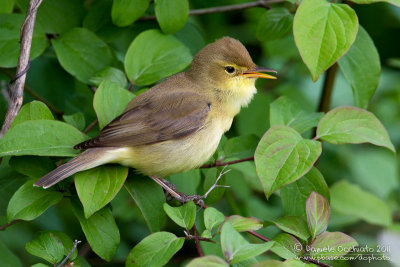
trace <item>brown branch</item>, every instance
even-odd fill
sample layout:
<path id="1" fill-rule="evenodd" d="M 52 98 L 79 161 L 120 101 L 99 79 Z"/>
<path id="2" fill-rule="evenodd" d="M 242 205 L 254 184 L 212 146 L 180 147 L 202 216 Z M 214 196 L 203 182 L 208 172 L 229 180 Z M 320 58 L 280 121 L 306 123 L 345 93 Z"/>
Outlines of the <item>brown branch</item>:
<path id="1" fill-rule="evenodd" d="M 20 53 L 18 61 L 17 69 L 17 73 L 14 79 L 10 83 L 15 80 L 14 86 L 11 91 L 11 99 L 12 103 L 9 107 L 0 133 L 0 139 L 10 127 L 14 119 L 18 113 L 22 105 L 23 101 L 23 91 L 26 78 L 26 73 L 29 67 L 29 58 L 31 47 L 34 27 L 37 10 L 42 1 L 43 0 L 30 0 L 28 8 L 26 18 L 21 28 L 21 40 Z"/>
<path id="2" fill-rule="evenodd" d="M 284 2 L 284 0 L 260 0 L 256 1 L 247 3 L 230 5 L 215 7 L 200 9 L 191 10 L 189 11 L 189 15 L 202 15 L 206 14 L 219 13 L 232 11 L 245 9 L 255 7 L 264 7 L 269 9 L 269 5 L 272 4 L 277 3 Z M 157 16 L 144 16 L 139 19 L 141 21 L 155 20 Z"/>
<path id="3" fill-rule="evenodd" d="M 36 92 L 30 88 L 26 85 L 24 85 L 24 90 L 35 99 L 42 102 L 54 113 L 58 116 L 62 116 L 64 113 L 64 112 L 60 110 L 50 102 L 45 99 Z M 2 68 L 3 73 L 4 73 L 11 78 L 13 78 L 12 74 L 5 69 Z"/>
<path id="4" fill-rule="evenodd" d="M 246 232 L 260 239 L 261 240 L 266 241 L 264 242 L 268 242 L 271 240 L 258 233 L 254 231 L 248 231 Z"/>
<path id="5" fill-rule="evenodd" d="M 94 120 L 92 123 L 91 122 L 88 126 L 83 132 L 86 134 L 93 128 L 97 125 L 98 121 L 98 119 Z"/>
<path id="6" fill-rule="evenodd" d="M 195 240 L 196 247 L 199 255 L 200 257 L 204 256 L 204 255 L 200 246 L 198 233 L 197 232 L 196 226 L 194 224 L 193 226 L 194 236 L 196 237 Z"/>
<path id="7" fill-rule="evenodd" d="M 338 68 L 338 64 L 336 63 L 333 65 L 327 70 L 323 86 L 319 105 L 318 110 L 318 112 L 325 112 L 325 113 L 329 111 L 331 102 L 331 96 L 332 96 L 335 79 Z"/>
<path id="8" fill-rule="evenodd" d="M 223 166 L 230 165 L 247 161 L 252 161 L 254 160 L 254 156 L 246 158 L 231 161 L 225 162 L 216 161 L 215 163 L 202 165 L 200 168 L 209 168 Z"/>
<path id="9" fill-rule="evenodd" d="M 11 221 L 11 222 L 0 226 L 0 231 L 3 230 L 16 223 L 21 221 L 23 220 L 18 219 Z"/>

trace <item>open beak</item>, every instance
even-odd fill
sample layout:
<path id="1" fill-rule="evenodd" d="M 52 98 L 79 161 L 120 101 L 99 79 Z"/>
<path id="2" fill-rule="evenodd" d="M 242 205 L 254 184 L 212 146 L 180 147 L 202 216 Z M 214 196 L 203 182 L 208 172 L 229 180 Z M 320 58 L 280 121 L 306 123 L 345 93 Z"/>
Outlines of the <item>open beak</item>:
<path id="1" fill-rule="evenodd" d="M 275 70 L 261 67 L 256 66 L 253 70 L 246 71 L 242 74 L 250 78 L 258 78 L 273 79 L 277 79 L 276 77 L 268 74 L 262 73 L 263 72 L 269 72 L 278 73 Z"/>

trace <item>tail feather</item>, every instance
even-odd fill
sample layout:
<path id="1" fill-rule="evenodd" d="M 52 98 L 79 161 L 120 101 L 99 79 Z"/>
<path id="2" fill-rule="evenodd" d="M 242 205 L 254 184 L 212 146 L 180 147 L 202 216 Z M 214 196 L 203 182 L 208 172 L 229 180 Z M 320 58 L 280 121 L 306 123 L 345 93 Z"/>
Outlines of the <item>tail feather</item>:
<path id="1" fill-rule="evenodd" d="M 97 148 L 92 148 L 94 149 L 89 149 L 85 151 L 79 155 L 68 162 L 58 167 L 49 173 L 44 176 L 35 183 L 34 186 L 46 188 L 50 187 L 55 184 L 64 179 L 76 173 L 77 172 L 93 168 L 106 163 L 103 157 L 105 150 Z"/>

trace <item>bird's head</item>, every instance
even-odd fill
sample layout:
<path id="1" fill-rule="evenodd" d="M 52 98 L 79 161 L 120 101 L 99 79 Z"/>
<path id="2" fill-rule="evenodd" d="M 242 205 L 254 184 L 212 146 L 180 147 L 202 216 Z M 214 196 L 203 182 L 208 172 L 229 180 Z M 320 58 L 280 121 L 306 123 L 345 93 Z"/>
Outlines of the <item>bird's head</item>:
<path id="1" fill-rule="evenodd" d="M 258 67 L 252 60 L 247 50 L 242 43 L 235 39 L 229 37 L 225 37 L 208 45 L 197 53 L 193 60 L 191 67 L 187 72 L 188 75 L 204 88 L 218 91 L 219 94 L 242 98 L 243 102 L 239 105 L 247 105 L 255 92 L 255 81 L 257 78 L 276 79 L 276 77 L 261 72 L 277 72 L 271 69 Z"/>

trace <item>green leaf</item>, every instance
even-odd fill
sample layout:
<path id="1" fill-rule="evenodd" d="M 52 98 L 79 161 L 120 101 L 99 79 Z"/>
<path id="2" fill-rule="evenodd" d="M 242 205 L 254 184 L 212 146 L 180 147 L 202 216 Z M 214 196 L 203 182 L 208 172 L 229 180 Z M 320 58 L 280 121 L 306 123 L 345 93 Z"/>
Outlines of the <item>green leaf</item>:
<path id="1" fill-rule="evenodd" d="M 89 80 L 98 72 L 112 64 L 114 59 L 112 53 L 107 44 L 92 32 L 84 28 L 74 28 L 69 31 L 64 33 L 57 39 L 51 39 L 52 43 L 58 59 L 62 67 L 73 76 L 84 83 L 89 83 Z"/>
<path id="2" fill-rule="evenodd" d="M 10 68 L 17 66 L 18 59 L 20 47 L 20 30 L 23 23 L 25 19 L 25 15 L 19 14 L 0 14 L 0 41 L 1 39 L 0 48 L 0 67 Z M 34 30 L 31 49 L 30 54 L 30 59 L 33 60 L 44 52 L 48 45 L 48 41 L 47 40 L 44 32 L 40 25 L 35 25 Z"/>
<path id="3" fill-rule="evenodd" d="M 9 165 L 14 169 L 20 173 L 25 175 L 31 178 L 35 178 L 36 179 L 40 178 L 55 168 L 55 164 L 48 157 L 28 156 L 18 156 L 16 157 L 12 157 L 9 162 Z"/>
<path id="4" fill-rule="evenodd" d="M 51 231 L 51 233 L 55 235 L 59 242 L 61 242 L 64 248 L 64 256 L 67 256 L 72 251 L 74 244 L 71 238 L 66 234 L 62 232 L 58 231 Z M 69 258 L 71 260 L 75 260 L 78 255 L 78 251 L 76 248 Z"/>
<path id="5" fill-rule="evenodd" d="M 94 76 L 89 79 L 90 83 L 96 86 L 100 86 L 100 85 L 104 80 L 108 80 L 112 82 L 117 84 L 119 87 L 126 88 L 128 85 L 127 79 L 124 72 L 119 69 L 112 67 L 108 67 L 94 74 Z"/>
<path id="6" fill-rule="evenodd" d="M 252 135 L 243 135 L 231 138 L 227 140 L 223 148 L 225 154 L 225 158 L 231 158 L 229 157 L 240 158 L 244 158 L 254 156 L 255 151 L 258 143 L 260 139 L 256 135 L 250 134 Z"/>
<path id="7" fill-rule="evenodd" d="M 206 228 L 207 229 L 211 231 L 214 228 L 218 227 L 221 223 L 225 221 L 225 216 L 221 212 L 216 209 L 212 207 L 208 207 L 204 212 L 204 224 Z"/>
<path id="8" fill-rule="evenodd" d="M 189 10 L 189 5 L 188 0 L 176 0 L 172 1 L 166 0 L 155 0 L 155 11 L 157 20 L 163 32 L 167 34 L 175 33 L 176 32 L 183 28 L 188 18 Z"/>
<path id="9" fill-rule="evenodd" d="M 23 266 L 19 258 L 0 240 L 0 256 L 2 263 L 5 267 L 21 267 Z M 1 8 L 1 3 L 0 6 Z"/>
<path id="10" fill-rule="evenodd" d="M 33 240 L 25 244 L 25 249 L 31 254 L 40 257 L 44 259 L 50 263 L 54 265 L 62 260 L 64 256 L 64 247 L 62 243 L 55 234 L 49 231 L 45 231 L 47 232 L 43 232 Z"/>
<path id="11" fill-rule="evenodd" d="M 348 52 L 338 61 L 340 69 L 341 69 L 346 79 L 353 89 L 354 101 L 355 105 L 361 108 L 366 108 L 378 85 L 380 77 L 381 69 L 379 55 L 373 41 L 363 27 L 360 26 L 356 39 Z"/>
<path id="12" fill-rule="evenodd" d="M 317 141 L 303 139 L 300 134 L 290 127 L 284 126 L 274 126 L 268 130 L 262 138 L 257 148 L 255 155 L 255 162 L 258 176 L 263 186 L 265 194 L 267 198 L 275 191 L 288 184 L 294 182 L 309 171 L 321 153 L 321 143 Z"/>
<path id="13" fill-rule="evenodd" d="M 190 230 L 193 226 L 195 221 L 196 215 L 196 206 L 193 201 L 189 201 L 189 202 L 179 207 L 172 207 L 166 203 L 164 203 L 163 208 L 166 213 L 174 222 L 180 226 Z"/>
<path id="14" fill-rule="evenodd" d="M 84 216 L 82 209 L 77 201 L 72 201 L 72 209 L 81 226 L 86 238 L 92 249 L 98 256 L 107 261 L 110 261 L 113 257 L 117 249 L 120 242 L 120 236 L 119 231 L 114 218 L 112 214 L 110 209 L 106 207 L 97 212 L 87 219 Z"/>
<path id="15" fill-rule="evenodd" d="M 229 264 L 219 257 L 214 255 L 209 255 L 207 256 L 199 257 L 192 260 L 185 266 L 187 267 L 229 267 Z"/>
<path id="16" fill-rule="evenodd" d="M 273 221 L 272 221 L 277 227 L 281 229 L 281 230 L 296 236 L 306 241 L 310 236 L 307 226 L 306 222 L 300 217 L 298 216 L 286 216 L 278 218 Z"/>
<path id="17" fill-rule="evenodd" d="M 221 231 L 221 246 L 225 260 L 231 264 L 238 263 L 245 260 L 259 255 L 270 249 L 275 242 L 269 242 L 261 244 L 250 244 L 235 230 L 231 224 L 228 221 L 223 224 Z"/>
<path id="18" fill-rule="evenodd" d="M 128 173 L 128 168 L 116 165 L 109 165 L 105 166 L 100 166 L 96 168 L 81 172 L 75 173 L 75 186 L 80 200 L 83 205 L 85 217 L 88 218 L 94 213 L 102 208 L 110 202 L 117 194 L 126 180 Z"/>
<path id="19" fill-rule="evenodd" d="M 151 232 L 155 232 L 160 231 L 164 224 L 166 219 L 166 215 L 163 209 L 163 205 L 165 202 L 165 196 L 163 191 L 161 187 L 157 184 L 147 177 L 135 176 L 134 179 L 129 179 L 125 184 L 127 190 L 136 204 L 139 208 L 144 218 L 148 228 Z"/>
<path id="20" fill-rule="evenodd" d="M 73 146 L 87 139 L 86 135 L 82 133 L 72 126 L 63 122 L 51 120 L 34 120 L 30 121 L 26 121 L 15 126 L 8 131 L 6 133 L 0 140 L 0 157 L 8 155 L 27 155 L 50 156 L 75 156 L 78 151 L 74 150 Z"/>
<path id="21" fill-rule="evenodd" d="M 205 45 L 205 41 L 201 32 L 200 31 L 198 26 L 193 24 L 194 23 L 187 22 L 183 28 L 179 31 L 174 34 L 178 39 L 190 49 L 192 55 L 194 55 L 202 49 Z"/>
<path id="22" fill-rule="evenodd" d="M 179 192 L 183 192 L 188 195 L 192 195 L 197 194 L 196 188 L 197 189 L 201 181 L 201 174 L 199 169 L 194 169 L 192 170 L 175 174 L 169 176 L 167 180 L 174 184 Z"/>
<path id="23" fill-rule="evenodd" d="M 257 38 L 262 41 L 271 41 L 283 38 L 290 33 L 292 29 L 293 19 L 293 15 L 285 8 L 276 8 L 268 10 L 259 20 L 256 33 Z"/>
<path id="24" fill-rule="evenodd" d="M 325 232 L 317 237 L 310 246 L 309 251 L 312 258 L 319 257 L 338 257 L 347 254 L 351 248 L 357 246 L 358 244 L 355 239 L 343 233 L 339 232 Z"/>
<path id="25" fill-rule="evenodd" d="M 313 191 L 307 199 L 306 204 L 307 222 L 309 230 L 313 239 L 319 235 L 325 232 L 328 226 L 330 215 L 330 209 L 328 200 L 321 195 Z"/>
<path id="26" fill-rule="evenodd" d="M 311 263 L 302 262 L 302 261 L 294 259 L 290 259 L 285 261 L 284 262 L 276 260 L 268 260 L 259 262 L 253 265 L 250 266 L 252 267 L 315 267 L 315 265 Z"/>
<path id="27" fill-rule="evenodd" d="M 282 200 L 285 215 L 294 216 L 302 216 L 303 219 L 306 219 L 305 208 L 306 210 L 306 199 L 311 193 L 313 191 L 317 192 L 326 198 L 330 199 L 329 189 L 322 175 L 314 166 L 307 174 L 295 182 L 284 187 L 280 191 L 280 196 Z"/>
<path id="28" fill-rule="evenodd" d="M 14 0 L 2 0 L 0 3 L 0 14 L 3 14 L 12 13 L 14 6 Z"/>
<path id="29" fill-rule="evenodd" d="M 257 230 L 263 227 L 263 225 L 262 221 L 256 218 L 252 217 L 243 217 L 239 215 L 233 215 L 227 218 L 227 219 L 233 227 L 237 232 L 241 232 Z"/>
<path id="30" fill-rule="evenodd" d="M 130 25 L 144 14 L 148 7 L 151 0 L 114 0 L 113 3 L 111 13 L 112 20 L 114 24 L 121 27 Z"/>
<path id="31" fill-rule="evenodd" d="M 100 129 L 102 128 L 123 112 L 127 105 L 135 96 L 135 95 L 128 91 L 118 86 L 117 84 L 107 80 L 104 80 L 96 91 L 93 102 L 94 108 L 96 112 L 99 122 Z"/>
<path id="32" fill-rule="evenodd" d="M 319 113 L 313 112 L 307 112 L 301 109 L 298 104 L 285 96 L 282 96 L 270 104 L 270 126 L 283 125 L 290 126 L 298 132 L 302 133 L 314 127 L 316 127 L 320 119 L 323 117 L 324 113 L 320 112 Z"/>
<path id="33" fill-rule="evenodd" d="M 189 49 L 173 36 L 163 34 L 157 30 L 148 30 L 138 35 L 133 41 L 129 47 L 125 57 L 125 69 L 128 77 L 134 84 L 141 85 L 149 85 L 161 79 L 176 73 L 182 70 L 189 65 L 192 59 Z"/>
<path id="34" fill-rule="evenodd" d="M 327 113 L 320 121 L 317 130 L 317 137 L 325 141 L 335 144 L 342 144 L 349 143 L 354 144 L 365 143 L 367 142 L 379 146 L 385 147 L 395 152 L 395 148 L 391 142 L 387 132 L 384 127 L 374 114 L 365 110 L 353 107 L 338 107 Z"/>
<path id="35" fill-rule="evenodd" d="M 354 10 L 346 4 L 340 4 L 330 3 L 324 0 L 303 0 L 297 10 L 293 24 L 293 31 L 296 45 L 304 62 L 310 71 L 313 81 L 318 80 L 319 76 L 332 65 L 342 56 L 343 56 L 353 43 L 356 37 L 358 29 L 358 19 Z"/>
<path id="36" fill-rule="evenodd" d="M 37 101 L 33 101 L 24 105 L 23 105 L 14 120 L 11 127 L 12 127 L 25 121 L 32 120 L 54 120 L 54 118 L 51 112 L 48 108 L 43 102 Z"/>
<path id="37" fill-rule="evenodd" d="M 63 198 L 63 194 L 59 192 L 53 191 L 50 189 L 46 190 L 42 188 L 35 187 L 33 186 L 34 180 L 30 180 L 20 187 L 14 194 L 10 200 L 7 210 L 7 218 L 8 222 L 18 219 L 27 220 L 27 221 L 35 219 L 48 209 L 48 208 L 57 203 Z"/>
<path id="38" fill-rule="evenodd" d="M 150 235 L 145 238 L 131 250 L 127 258 L 126 263 L 126 267 L 133 267 L 150 266 L 154 267 L 163 266 L 171 259 L 174 254 L 182 248 L 184 242 L 184 238 L 177 238 L 174 234 L 167 232 L 157 232 Z"/>
<path id="39" fill-rule="evenodd" d="M 371 4 L 375 3 L 384 2 L 392 4 L 396 6 L 400 7 L 400 1 L 398 0 L 350 0 L 353 2 L 359 4 Z"/>
<path id="40" fill-rule="evenodd" d="M 64 115 L 62 116 L 65 122 L 73 126 L 79 130 L 82 131 L 85 129 L 85 125 L 86 125 L 84 114 L 82 112 L 78 112 L 70 115 Z"/>
<path id="41" fill-rule="evenodd" d="M 68 30 L 81 24 L 83 18 L 85 13 L 85 9 L 82 0 L 53 0 L 51 1 L 43 1 L 40 6 L 37 13 L 36 20 L 37 22 L 35 26 L 38 25 L 42 26 L 46 33 L 59 34 Z M 29 0 L 16 0 L 16 4 L 22 9 L 24 13 L 27 11 Z"/>
<path id="42" fill-rule="evenodd" d="M 294 237 L 293 236 L 286 233 L 282 233 L 278 235 L 272 240 L 275 242 L 271 249 L 272 252 L 285 259 L 291 259 L 296 257 L 297 256 L 301 255 L 302 249 L 302 244 Z"/>
<path id="43" fill-rule="evenodd" d="M 340 181 L 332 186 L 331 191 L 331 208 L 343 214 L 350 215 L 364 220 L 370 223 L 386 226 L 390 225 L 392 222 L 391 211 L 386 203 L 372 194 L 362 190 L 358 185 L 351 184 L 346 181 Z"/>

